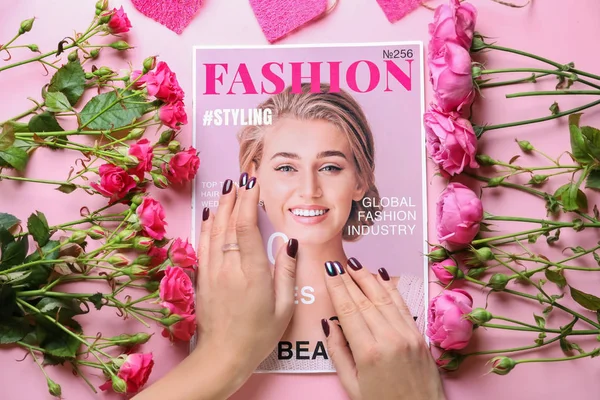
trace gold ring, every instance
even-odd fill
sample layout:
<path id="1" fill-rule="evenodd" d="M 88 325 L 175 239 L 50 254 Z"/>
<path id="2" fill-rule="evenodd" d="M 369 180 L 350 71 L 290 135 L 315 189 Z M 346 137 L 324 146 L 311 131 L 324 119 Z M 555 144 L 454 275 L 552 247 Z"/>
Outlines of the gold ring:
<path id="1" fill-rule="evenodd" d="M 232 251 L 239 251 L 240 249 L 239 245 L 236 243 L 228 243 L 222 246 L 222 250 L 223 252 Z"/>

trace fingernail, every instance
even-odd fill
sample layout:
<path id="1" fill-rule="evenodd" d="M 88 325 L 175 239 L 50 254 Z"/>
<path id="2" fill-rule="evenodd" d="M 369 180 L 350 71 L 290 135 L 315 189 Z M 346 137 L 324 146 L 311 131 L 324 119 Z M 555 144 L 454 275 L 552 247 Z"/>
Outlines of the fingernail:
<path id="1" fill-rule="evenodd" d="M 254 177 L 250 179 L 246 186 L 246 190 L 250 190 L 251 189 L 255 186 L 256 180 L 256 178 Z"/>
<path id="2" fill-rule="evenodd" d="M 208 207 L 205 207 L 203 210 L 202 216 L 202 220 L 205 221 L 209 218 L 210 210 Z"/>
<path id="3" fill-rule="evenodd" d="M 245 187 L 248 182 L 248 175 L 245 171 L 244 173 L 242 173 L 239 179 L 239 187 Z"/>
<path id="4" fill-rule="evenodd" d="M 352 257 L 348 259 L 348 263 L 351 268 L 355 271 L 362 269 L 362 265 L 361 264 L 358 260 L 353 257 Z"/>
<path id="5" fill-rule="evenodd" d="M 389 275 L 386 269 L 384 268 L 380 268 L 378 271 L 381 277 L 384 281 L 389 281 L 390 279 Z"/>
<path id="6" fill-rule="evenodd" d="M 338 274 L 341 275 L 345 273 L 345 271 L 340 262 L 334 261 L 334 265 L 336 269 Z"/>
<path id="7" fill-rule="evenodd" d="M 331 321 L 338 321 L 339 323 L 339 318 L 337 316 L 333 316 L 328 319 Z"/>
<path id="8" fill-rule="evenodd" d="M 338 273 L 336 270 L 335 266 L 334 268 L 334 263 L 330 261 L 326 261 L 328 262 L 325 262 L 325 267 L 328 275 L 334 277 L 332 276 L 336 276 Z"/>
<path id="9" fill-rule="evenodd" d="M 227 179 L 224 183 L 223 188 L 223 195 L 228 194 L 231 190 L 233 186 L 233 183 L 231 179 Z"/>
<path id="10" fill-rule="evenodd" d="M 330 328 L 327 320 L 325 319 L 321 319 L 322 327 L 324 333 L 326 337 L 328 337 L 330 333 Z"/>
<path id="11" fill-rule="evenodd" d="M 294 258 L 295 258 L 298 250 L 298 243 L 297 239 L 290 239 L 288 242 L 287 249 L 287 253 L 289 257 Z"/>

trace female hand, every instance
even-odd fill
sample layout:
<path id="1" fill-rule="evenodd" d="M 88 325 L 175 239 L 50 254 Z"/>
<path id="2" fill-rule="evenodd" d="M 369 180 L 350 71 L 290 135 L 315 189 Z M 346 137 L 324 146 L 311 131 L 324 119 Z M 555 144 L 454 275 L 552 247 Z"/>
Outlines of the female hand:
<path id="1" fill-rule="evenodd" d="M 400 399 L 421 400 L 438 400 L 445 399 L 440 378 L 432 356 L 405 303 L 383 267 L 376 278 L 356 260 L 352 258 L 347 262 L 350 268 L 344 269 L 339 262 L 326 262 L 326 281 L 328 290 L 341 325 L 322 319 L 324 333 L 327 337 L 328 352 L 336 368 L 342 384 L 352 400 L 396 400 Z"/>
<path id="2" fill-rule="evenodd" d="M 136 400 L 161 399 L 165 398 L 183 400 L 225 399 L 238 390 L 258 366 L 276 347 L 291 319 L 294 307 L 294 298 L 296 255 L 298 248 L 298 240 L 290 239 L 286 248 L 281 248 L 277 255 L 274 272 L 270 267 L 257 223 L 257 213 L 259 198 L 259 185 L 254 178 L 248 181 L 248 175 L 242 174 L 238 191 L 230 180 L 225 181 L 218 209 L 213 216 L 207 208 L 203 212 L 203 221 L 200 234 L 196 308 L 198 324 L 198 342 L 195 351 L 166 376 L 155 384 L 136 396 Z"/>

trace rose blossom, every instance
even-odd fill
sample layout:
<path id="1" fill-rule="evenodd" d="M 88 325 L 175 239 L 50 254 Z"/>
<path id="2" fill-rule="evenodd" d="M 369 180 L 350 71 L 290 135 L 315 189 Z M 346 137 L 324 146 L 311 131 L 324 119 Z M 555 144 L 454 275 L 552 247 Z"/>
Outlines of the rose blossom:
<path id="1" fill-rule="evenodd" d="M 145 197 L 141 204 L 137 207 L 136 213 L 144 230 L 147 234 L 149 236 L 157 240 L 162 240 L 165 235 L 165 227 L 168 223 L 164 220 L 165 216 L 164 210 L 161 204 L 157 201 L 149 197 Z"/>
<path id="2" fill-rule="evenodd" d="M 112 13 L 111 17 L 107 24 L 109 30 L 112 34 L 116 34 L 125 33 L 129 31 L 132 26 L 129 20 L 127 15 L 124 11 L 122 6 L 118 10 L 115 8 L 111 11 L 104 13 L 100 16 L 105 16 Z"/>
<path id="3" fill-rule="evenodd" d="M 170 337 L 171 339 L 175 338 L 184 341 L 190 341 L 192 337 L 196 330 L 196 318 L 195 314 L 187 314 L 177 314 L 184 318 L 180 321 L 164 329 L 162 332 L 163 337 Z"/>
<path id="4" fill-rule="evenodd" d="M 171 128 L 175 129 L 179 128 L 178 124 L 187 124 L 187 116 L 184 104 L 180 99 L 176 101 L 162 106 L 159 111 L 159 118 L 163 123 Z"/>
<path id="5" fill-rule="evenodd" d="M 155 267 L 163 263 L 168 257 L 166 248 L 162 248 L 154 246 L 147 253 L 151 258 L 150 266 Z"/>
<path id="6" fill-rule="evenodd" d="M 451 42 L 446 42 L 439 44 L 434 43 L 431 49 L 433 55 L 429 61 L 430 76 L 430 80 L 433 86 L 434 96 L 441 109 L 446 112 L 459 111 L 470 106 L 474 99 L 475 93 L 471 70 L 471 60 L 469 52 L 458 44 Z"/>
<path id="7" fill-rule="evenodd" d="M 471 124 L 467 119 L 461 118 L 459 114 L 455 112 L 445 113 L 434 104 L 431 107 L 424 115 L 424 123 L 426 132 L 427 144 L 427 150 L 434 162 L 440 166 L 447 174 L 451 176 L 461 173 L 465 167 L 476 168 L 479 166 L 475 159 L 477 151 L 477 139 Z"/>
<path id="8" fill-rule="evenodd" d="M 187 150 L 179 152 L 170 160 L 168 164 L 163 164 L 162 169 L 164 174 L 171 183 L 180 183 L 192 180 L 196 174 L 200 164 L 200 160 L 195 149 L 192 147 Z"/>
<path id="9" fill-rule="evenodd" d="M 163 307 L 169 308 L 171 312 L 179 315 L 193 313 L 194 305 L 194 289 L 190 277 L 186 274 L 182 268 L 169 266 L 164 270 L 165 274 L 160 283 L 159 292 Z"/>
<path id="10" fill-rule="evenodd" d="M 450 183 L 440 197 L 437 203 L 437 234 L 440 241 L 445 241 L 450 244 L 462 246 L 469 244 L 477 234 L 480 227 L 480 223 L 483 218 L 483 211 L 482 202 L 473 191 L 464 185 L 459 183 Z"/>
<path id="11" fill-rule="evenodd" d="M 472 335 L 473 329 L 473 323 L 463 317 L 472 311 L 473 301 L 471 297 L 466 291 L 459 289 L 446 290 L 431 300 L 428 312 L 428 320 L 427 335 L 435 345 L 447 350 L 457 350 L 466 347 Z"/>
<path id="12" fill-rule="evenodd" d="M 152 353 L 134 353 L 128 355 L 119 369 L 117 376 L 125 381 L 127 385 L 127 393 L 137 393 L 146 383 L 152 371 L 154 364 Z M 107 382 L 100 386 L 100 389 L 104 391 L 112 387 L 112 383 L 110 379 Z"/>
<path id="13" fill-rule="evenodd" d="M 444 267 L 453 267 L 458 268 L 455 261 L 449 258 L 441 262 L 437 262 L 432 264 L 431 268 L 433 272 L 436 277 L 442 284 L 447 285 L 456 278 L 453 274 Z"/>
<path id="14" fill-rule="evenodd" d="M 171 103 L 184 99 L 184 93 L 179 84 L 175 73 L 171 71 L 166 62 L 159 62 L 155 71 L 148 73 L 146 86 L 149 95 L 154 96 L 158 99 L 167 103 Z"/>
<path id="15" fill-rule="evenodd" d="M 100 184 L 95 183 L 91 183 L 90 186 L 106 197 L 110 197 L 110 204 L 125 196 L 130 191 L 136 187 L 136 183 L 132 177 L 122 168 L 111 164 L 104 164 L 99 167 Z"/>
<path id="16" fill-rule="evenodd" d="M 185 242 L 178 238 L 171 244 L 168 252 L 170 260 L 172 261 L 174 265 L 183 268 L 188 268 L 196 266 L 198 261 L 195 250 L 190 243 L 186 240 Z"/>
<path id="17" fill-rule="evenodd" d="M 148 76 L 142 74 L 144 73 L 140 70 L 135 70 L 131 72 L 130 78 L 131 82 L 134 82 L 133 85 L 134 88 L 138 89 L 142 86 L 147 83 Z"/>
<path id="18" fill-rule="evenodd" d="M 457 43 L 469 51 L 471 45 L 474 33 L 477 16 L 477 10 L 472 4 L 466 3 L 462 3 L 458 0 L 451 0 L 449 5 L 442 5 L 436 8 L 434 15 L 434 22 L 429 24 L 429 33 L 432 40 L 451 41 Z"/>
<path id="19" fill-rule="evenodd" d="M 135 167 L 129 169 L 129 173 L 137 176 L 140 180 L 143 180 L 145 172 L 149 172 L 152 168 L 153 150 L 148 139 L 142 139 L 131 145 L 129 149 L 128 154 L 134 156 L 139 160 L 139 164 Z"/>

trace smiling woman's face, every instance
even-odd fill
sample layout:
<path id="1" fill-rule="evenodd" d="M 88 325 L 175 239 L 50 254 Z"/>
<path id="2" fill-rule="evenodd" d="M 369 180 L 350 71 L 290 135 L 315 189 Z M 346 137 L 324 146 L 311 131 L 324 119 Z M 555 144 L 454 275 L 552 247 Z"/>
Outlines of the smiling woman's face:
<path id="1" fill-rule="evenodd" d="M 275 229 L 305 244 L 323 244 L 338 236 L 341 238 L 342 230 L 349 217 L 353 200 L 358 201 L 363 198 L 364 192 L 358 183 L 356 168 L 349 144 L 344 133 L 334 125 L 324 120 L 300 120 L 290 117 L 281 119 L 266 131 L 263 140 L 263 153 L 259 168 L 255 173 L 260 183 L 261 195 L 269 218 Z"/>

